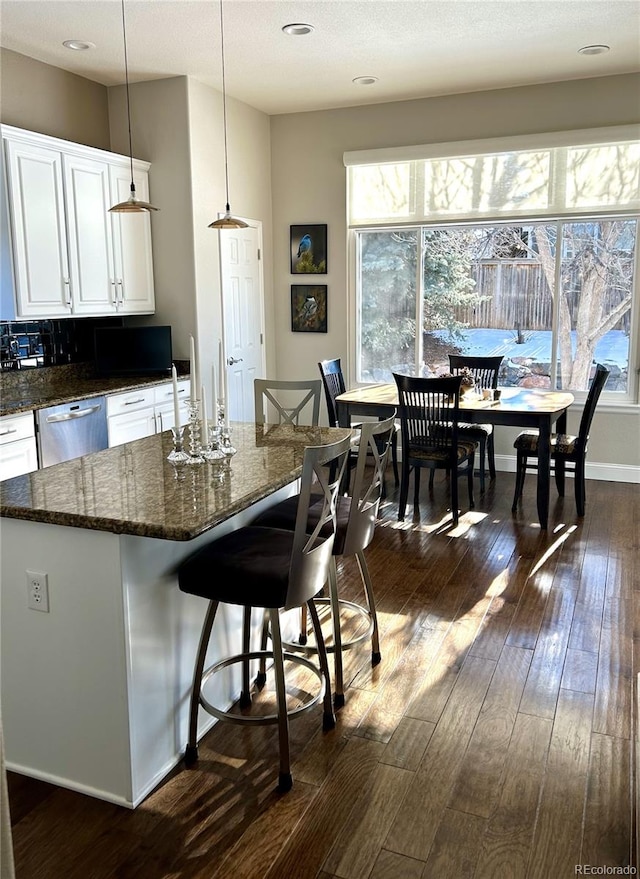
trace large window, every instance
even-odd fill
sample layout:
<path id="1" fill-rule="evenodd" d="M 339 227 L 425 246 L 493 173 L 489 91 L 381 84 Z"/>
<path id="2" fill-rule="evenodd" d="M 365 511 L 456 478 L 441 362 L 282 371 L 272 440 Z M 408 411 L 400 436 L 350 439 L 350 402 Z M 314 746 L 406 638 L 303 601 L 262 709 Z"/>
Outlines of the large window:
<path id="1" fill-rule="evenodd" d="M 448 354 L 504 355 L 501 383 L 506 385 L 587 390 L 595 362 L 601 362 L 611 370 L 607 390 L 628 393 L 633 285 L 638 223 L 635 219 L 613 217 L 608 219 L 530 223 L 526 225 L 490 224 L 357 231 L 359 308 L 358 313 L 359 381 L 389 381 L 393 371 L 427 376 L 448 371 Z"/>
<path id="2" fill-rule="evenodd" d="M 600 131 L 552 136 L 561 142 L 545 147 L 539 135 L 528 148 L 515 150 L 512 143 L 473 143 L 474 154 L 465 155 L 464 145 L 447 145 L 442 156 L 434 155 L 438 145 L 423 148 L 433 155 L 397 161 L 393 150 L 374 163 L 377 153 L 344 156 L 349 169 L 349 219 L 356 246 L 356 377 L 360 382 L 388 381 L 393 371 L 430 375 L 447 371 L 449 352 L 504 356 L 501 384 L 528 387 L 554 387 L 586 392 L 596 362 L 603 362 L 611 371 L 606 390 L 625 400 L 637 394 L 634 364 L 637 357 L 637 246 L 640 211 L 640 147 L 627 128 L 614 130 L 620 140 L 604 142 Z"/>

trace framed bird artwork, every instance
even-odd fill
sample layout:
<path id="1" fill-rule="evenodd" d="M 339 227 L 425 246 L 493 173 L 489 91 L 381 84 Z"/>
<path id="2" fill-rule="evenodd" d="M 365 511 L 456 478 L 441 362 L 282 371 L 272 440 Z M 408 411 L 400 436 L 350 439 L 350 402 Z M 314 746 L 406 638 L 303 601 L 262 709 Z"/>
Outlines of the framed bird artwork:
<path id="1" fill-rule="evenodd" d="M 293 332 L 304 332 L 327 333 L 327 285 L 291 285 L 291 327 Z"/>
<path id="2" fill-rule="evenodd" d="M 327 274 L 327 224 L 316 224 L 314 225 L 290 225 L 291 274 Z"/>

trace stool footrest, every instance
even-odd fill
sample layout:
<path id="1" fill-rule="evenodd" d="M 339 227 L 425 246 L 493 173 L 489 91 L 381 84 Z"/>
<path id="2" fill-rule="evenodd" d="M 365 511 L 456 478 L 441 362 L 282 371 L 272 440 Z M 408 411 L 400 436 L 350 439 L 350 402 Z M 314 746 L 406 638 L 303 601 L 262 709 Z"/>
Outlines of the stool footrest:
<path id="1" fill-rule="evenodd" d="M 238 724 L 261 725 L 277 724 L 279 719 L 277 714 L 260 715 L 252 716 L 235 714 L 215 706 L 206 699 L 203 694 L 204 687 L 208 679 L 225 668 L 241 662 L 264 659 L 272 659 L 274 655 L 273 650 L 261 650 L 237 654 L 220 661 L 209 667 L 202 676 L 199 700 L 200 705 L 210 714 L 218 719 Z M 325 682 L 321 670 L 305 657 L 284 651 L 283 654 L 284 660 L 303 666 L 317 677 L 320 683 L 319 691 L 305 703 L 287 711 L 288 718 L 294 718 L 314 707 L 323 699 L 325 691 Z"/>
<path id="2" fill-rule="evenodd" d="M 367 629 L 363 632 L 355 637 L 342 641 L 342 650 L 350 649 L 356 646 L 365 640 L 370 638 L 374 629 L 374 622 L 372 613 L 368 608 L 355 602 L 344 599 L 339 599 L 338 603 L 340 607 L 344 607 L 349 609 L 367 620 Z M 297 642 L 282 641 L 283 645 L 290 650 L 308 653 L 317 653 L 317 647 L 313 644 L 306 644 L 306 638 L 304 644 L 301 639 Z M 316 605 L 321 604 L 327 605 L 330 604 L 330 598 L 321 597 L 312 599 Z M 328 654 L 335 652 L 335 644 L 330 644 L 325 646 Z"/>

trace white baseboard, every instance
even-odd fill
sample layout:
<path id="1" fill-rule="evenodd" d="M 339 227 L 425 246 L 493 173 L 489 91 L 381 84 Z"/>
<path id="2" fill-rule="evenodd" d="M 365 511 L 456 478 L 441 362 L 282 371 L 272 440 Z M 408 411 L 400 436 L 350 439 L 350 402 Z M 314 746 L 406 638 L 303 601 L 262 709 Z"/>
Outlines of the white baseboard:
<path id="1" fill-rule="evenodd" d="M 640 467 L 631 465 L 611 464 L 586 461 L 586 478 L 595 480 L 619 482 L 634 484 L 640 484 Z M 516 457 L 512 455 L 496 455 L 496 471 L 516 473 Z M 572 479 L 572 475 L 567 471 L 567 476 Z"/>

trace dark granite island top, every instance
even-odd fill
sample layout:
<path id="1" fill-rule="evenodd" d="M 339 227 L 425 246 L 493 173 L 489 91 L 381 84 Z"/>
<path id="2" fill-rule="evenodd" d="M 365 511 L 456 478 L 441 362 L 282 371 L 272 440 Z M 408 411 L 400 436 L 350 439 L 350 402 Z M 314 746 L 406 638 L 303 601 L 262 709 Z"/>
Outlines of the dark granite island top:
<path id="1" fill-rule="evenodd" d="M 114 533 L 181 541 L 190 540 L 294 481 L 301 473 L 304 447 L 339 440 L 350 432 L 341 428 L 300 427 L 237 423 L 232 425 L 232 437 L 237 453 L 223 464 L 172 465 L 166 458 L 172 447 L 171 434 L 166 432 L 7 480 L 0 483 L 0 516 L 5 517 Z"/>

